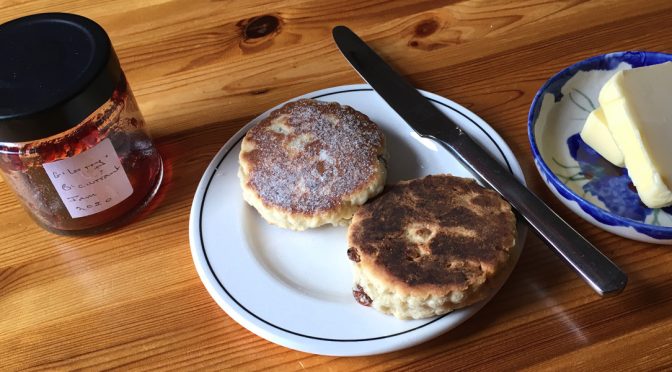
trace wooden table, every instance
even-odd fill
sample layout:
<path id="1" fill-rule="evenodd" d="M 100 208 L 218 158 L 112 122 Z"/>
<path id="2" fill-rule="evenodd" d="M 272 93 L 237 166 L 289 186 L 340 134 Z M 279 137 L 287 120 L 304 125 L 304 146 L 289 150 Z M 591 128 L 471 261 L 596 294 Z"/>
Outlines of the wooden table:
<path id="1" fill-rule="evenodd" d="M 667 0 L 637 1 L 382 1 L 249 1 L 227 2 L 198 0 L 40 1 L 2 1 L 0 22 L 35 12 L 60 11 L 79 13 L 98 21 L 109 33 L 167 167 L 165 183 L 146 217 L 113 232 L 91 237 L 58 237 L 40 229 L 30 220 L 4 182 L 0 182 L 0 370 L 89 368 L 152 369 L 300 369 L 314 367 L 333 370 L 370 369 L 645 369 L 672 368 L 672 254 L 670 247 L 634 242 L 604 232 L 577 217 L 552 196 L 535 170 L 527 139 L 526 116 L 534 93 L 550 75 L 570 64 L 602 52 L 636 49 L 672 52 L 672 2 Z M 281 347 L 254 335 L 232 320 L 209 296 L 194 269 L 188 241 L 188 220 L 193 195 L 206 166 L 221 146 L 250 119 L 282 101 L 321 88 L 361 82 L 331 41 L 331 27 L 348 24 L 418 87 L 452 99 L 480 115 L 504 137 L 520 161 L 530 187 L 630 275 L 629 287 L 619 296 L 601 299 L 531 233 L 521 258 L 509 281 L 489 304 L 465 324 L 425 344 L 389 354 L 355 358 L 310 355 Z"/>

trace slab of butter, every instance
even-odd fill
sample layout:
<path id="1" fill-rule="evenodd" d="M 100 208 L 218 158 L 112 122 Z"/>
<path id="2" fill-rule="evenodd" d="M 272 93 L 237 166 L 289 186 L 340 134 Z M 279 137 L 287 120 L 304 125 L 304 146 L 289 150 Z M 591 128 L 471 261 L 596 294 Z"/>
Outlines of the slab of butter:
<path id="1" fill-rule="evenodd" d="M 590 113 L 584 125 L 580 135 L 584 142 L 591 147 L 607 160 L 618 167 L 625 167 L 623 154 L 616 144 L 608 127 L 602 108 L 599 107 Z"/>
<path id="2" fill-rule="evenodd" d="M 606 118 L 608 128 L 618 147 L 623 153 L 625 165 L 643 203 L 651 208 L 658 208 L 672 204 L 672 192 L 669 187 L 672 180 L 672 63 L 661 64 L 620 71 L 613 76 L 600 91 L 599 102 Z"/>

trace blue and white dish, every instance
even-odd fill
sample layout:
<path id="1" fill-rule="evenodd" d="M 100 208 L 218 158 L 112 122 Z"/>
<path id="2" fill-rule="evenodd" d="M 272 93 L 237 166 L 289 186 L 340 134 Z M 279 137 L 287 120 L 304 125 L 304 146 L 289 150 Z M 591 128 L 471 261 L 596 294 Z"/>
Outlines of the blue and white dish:
<path id="1" fill-rule="evenodd" d="M 599 105 L 597 98 L 601 88 L 612 75 L 620 70 L 672 61 L 672 54 L 637 51 L 628 51 L 595 56 L 568 67 L 549 79 L 536 94 L 529 113 L 528 122 L 528 134 L 536 167 L 552 192 L 569 208 L 583 218 L 602 229 L 630 239 L 661 244 L 672 244 L 672 207 L 653 209 L 646 207 L 640 200 L 625 168 L 615 167 L 582 141 L 579 134 L 589 113 Z"/>

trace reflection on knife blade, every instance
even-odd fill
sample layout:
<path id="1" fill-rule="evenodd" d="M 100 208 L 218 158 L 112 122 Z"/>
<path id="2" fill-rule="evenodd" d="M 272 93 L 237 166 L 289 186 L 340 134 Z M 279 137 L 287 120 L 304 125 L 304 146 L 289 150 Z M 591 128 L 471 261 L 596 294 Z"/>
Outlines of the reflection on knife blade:
<path id="1" fill-rule="evenodd" d="M 435 140 L 447 149 L 473 173 L 475 177 L 499 193 L 512 205 L 535 232 L 598 293 L 603 296 L 621 293 L 627 282 L 627 276 L 612 262 L 563 220 L 541 200 L 518 181 L 446 116 L 445 116 L 404 79 L 400 76 L 355 34 L 348 27 L 338 26 L 333 29 L 334 40 L 345 57 L 355 69 L 390 106 L 421 136 Z"/>

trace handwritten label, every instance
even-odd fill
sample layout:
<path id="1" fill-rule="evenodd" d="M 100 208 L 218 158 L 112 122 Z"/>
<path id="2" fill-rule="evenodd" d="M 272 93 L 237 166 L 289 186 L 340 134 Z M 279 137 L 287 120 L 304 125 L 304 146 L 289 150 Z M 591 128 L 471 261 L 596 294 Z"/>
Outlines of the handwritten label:
<path id="1" fill-rule="evenodd" d="M 105 139 L 94 147 L 70 158 L 43 164 L 45 170 L 72 218 L 85 217 L 105 210 L 119 203 L 127 198 L 133 193 L 133 189 L 110 139 Z"/>

